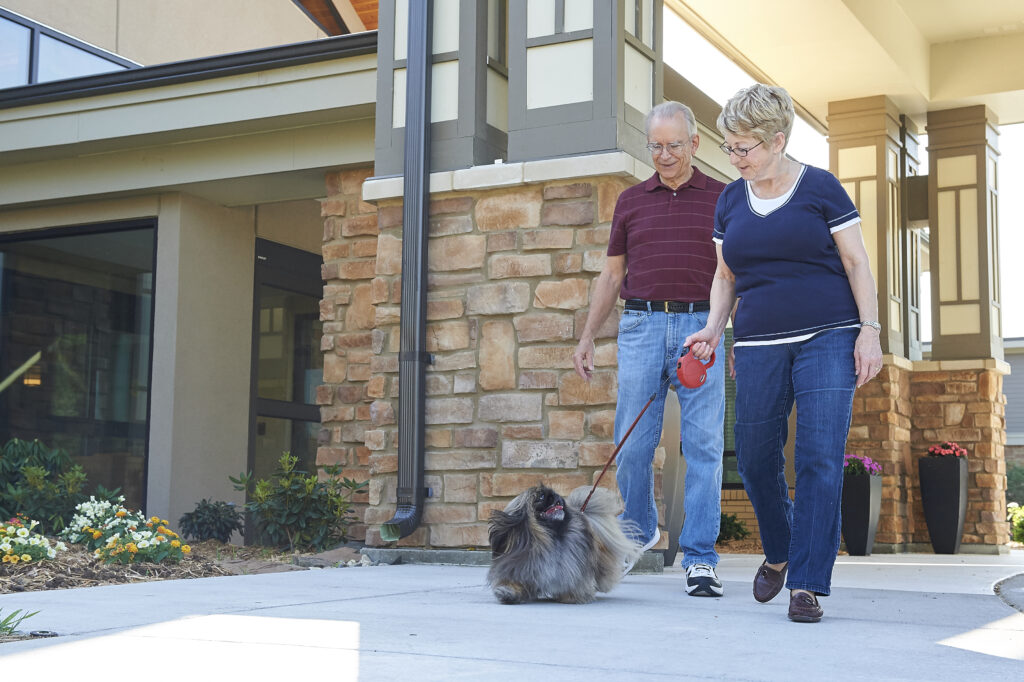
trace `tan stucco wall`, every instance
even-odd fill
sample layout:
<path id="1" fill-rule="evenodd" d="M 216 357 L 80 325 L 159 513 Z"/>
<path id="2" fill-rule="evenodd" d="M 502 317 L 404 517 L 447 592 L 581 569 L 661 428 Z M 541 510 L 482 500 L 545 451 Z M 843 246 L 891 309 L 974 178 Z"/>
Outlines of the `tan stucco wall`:
<path id="1" fill-rule="evenodd" d="M 254 218 L 252 209 L 226 209 L 180 193 L 160 197 L 154 334 L 147 512 L 175 521 L 202 498 L 244 502 L 227 478 L 246 470 L 248 433 L 252 308 Z"/>
<path id="2" fill-rule="evenodd" d="M 101 48 L 145 65 L 149 65 L 318 39 L 326 36 L 294 3 L 278 0 L 182 0 L 167 2 L 155 0 L 6 0 L 2 7 Z"/>
<path id="3" fill-rule="evenodd" d="M 257 237 L 303 250 L 320 255 L 321 249 L 323 226 L 320 201 L 312 200 L 302 200 L 259 205 L 256 209 L 256 233 Z"/>

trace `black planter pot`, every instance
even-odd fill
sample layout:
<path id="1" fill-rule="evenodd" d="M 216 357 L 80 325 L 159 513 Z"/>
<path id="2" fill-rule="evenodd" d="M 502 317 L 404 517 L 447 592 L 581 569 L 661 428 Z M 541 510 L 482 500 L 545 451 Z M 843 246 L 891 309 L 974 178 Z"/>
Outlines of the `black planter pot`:
<path id="1" fill-rule="evenodd" d="M 882 477 L 865 474 L 844 474 L 844 479 L 841 506 L 841 526 L 842 534 L 848 554 L 856 556 L 867 556 L 871 554 L 878 524 L 881 502 Z"/>
<path id="2" fill-rule="evenodd" d="M 959 553 L 967 503 L 967 465 L 966 458 L 949 456 L 937 457 L 926 456 L 918 459 L 918 464 L 922 505 L 934 553 L 951 554 Z"/>

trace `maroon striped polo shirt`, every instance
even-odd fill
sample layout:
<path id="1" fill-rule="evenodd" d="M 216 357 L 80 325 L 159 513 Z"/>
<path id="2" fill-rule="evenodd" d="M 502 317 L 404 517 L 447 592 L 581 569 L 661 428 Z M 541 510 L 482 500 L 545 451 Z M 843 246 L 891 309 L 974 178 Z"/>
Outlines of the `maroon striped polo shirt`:
<path id="1" fill-rule="evenodd" d="M 619 295 L 624 299 L 664 300 L 688 302 L 709 300 L 711 285 L 717 262 L 716 248 L 712 238 L 715 204 L 725 184 L 709 177 L 694 166 L 692 177 L 676 190 L 671 190 L 661 182 L 657 172 L 648 180 L 624 190 L 617 200 L 609 239 L 608 256 L 626 255 L 627 272 Z"/>

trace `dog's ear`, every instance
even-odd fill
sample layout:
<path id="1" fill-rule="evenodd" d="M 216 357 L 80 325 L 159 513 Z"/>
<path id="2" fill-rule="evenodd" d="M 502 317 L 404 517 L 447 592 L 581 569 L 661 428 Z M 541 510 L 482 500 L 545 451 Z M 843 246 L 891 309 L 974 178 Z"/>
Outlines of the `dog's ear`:
<path id="1" fill-rule="evenodd" d="M 527 548 L 529 541 L 529 531 L 526 506 L 518 506 L 508 511 L 495 510 L 491 512 L 489 528 L 489 540 L 492 550 L 492 558 L 519 553 Z"/>

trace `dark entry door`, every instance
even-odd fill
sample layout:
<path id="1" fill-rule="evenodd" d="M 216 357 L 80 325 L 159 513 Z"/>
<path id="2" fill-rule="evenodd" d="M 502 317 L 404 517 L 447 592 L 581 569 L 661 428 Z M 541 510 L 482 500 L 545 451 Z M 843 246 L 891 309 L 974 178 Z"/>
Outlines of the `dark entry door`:
<path id="1" fill-rule="evenodd" d="M 323 381 L 323 363 L 320 345 L 322 326 L 319 315 L 319 302 L 322 297 L 321 256 L 264 240 L 257 240 L 255 269 L 249 467 L 257 479 L 270 477 L 283 451 L 287 451 L 299 459 L 297 467 L 309 472 L 314 472 L 320 416 L 315 399 L 316 389 Z"/>

